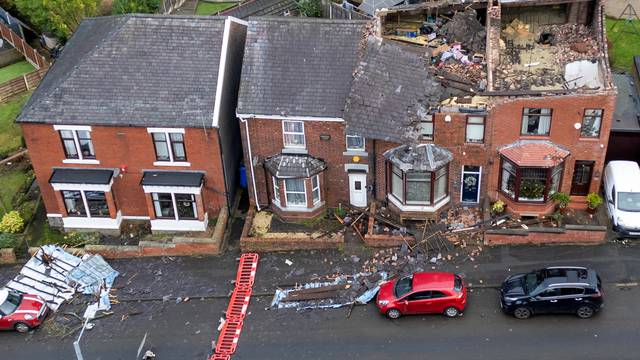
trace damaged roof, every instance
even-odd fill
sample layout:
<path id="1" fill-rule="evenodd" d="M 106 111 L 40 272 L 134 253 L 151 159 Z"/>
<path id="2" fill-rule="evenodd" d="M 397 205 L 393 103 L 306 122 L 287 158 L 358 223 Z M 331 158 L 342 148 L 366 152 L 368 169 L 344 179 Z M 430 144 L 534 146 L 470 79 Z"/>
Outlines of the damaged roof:
<path id="1" fill-rule="evenodd" d="M 121 16 L 110 16 L 87 19 L 82 22 L 24 108 L 17 121 L 24 122 L 63 124 L 84 124 L 193 127 L 212 126 L 220 57 L 223 37 L 225 17 L 191 17 L 130 14 Z"/>
<path id="2" fill-rule="evenodd" d="M 433 144 L 420 144 L 415 146 L 407 145 L 403 145 L 387 150 L 383 155 L 393 164 L 398 167 L 403 171 L 434 171 L 444 166 L 453 160 L 453 154 L 448 150 Z"/>
<path id="3" fill-rule="evenodd" d="M 358 21 L 279 17 L 271 18 L 249 18 L 242 74 L 237 110 L 238 114 L 251 115 L 308 116 L 342 118 L 345 105 L 345 100 L 349 92 L 354 67 L 357 61 L 357 50 L 367 21 Z"/>
<path id="4" fill-rule="evenodd" d="M 280 154 L 270 157 L 265 160 L 265 166 L 273 176 L 279 179 L 288 178 L 307 178 L 317 174 L 326 168 L 325 162 L 321 160 L 308 155 L 299 155 Z"/>
<path id="5" fill-rule="evenodd" d="M 253 0 L 245 2 L 241 2 L 236 6 L 222 12 L 218 15 L 233 16 L 238 18 L 245 19 L 251 16 L 263 16 L 267 15 L 280 16 L 287 14 L 293 10 L 297 9 L 297 5 L 295 0 Z"/>
<path id="6" fill-rule="evenodd" d="M 427 70 L 424 58 L 412 51 L 406 50 L 404 45 L 370 36 L 363 56 L 358 65 L 347 103 L 344 117 L 348 133 L 360 135 L 364 137 L 401 143 L 417 143 L 420 135 L 418 129 L 421 120 L 426 118 L 431 107 L 437 105 L 443 90 L 441 86 Z"/>

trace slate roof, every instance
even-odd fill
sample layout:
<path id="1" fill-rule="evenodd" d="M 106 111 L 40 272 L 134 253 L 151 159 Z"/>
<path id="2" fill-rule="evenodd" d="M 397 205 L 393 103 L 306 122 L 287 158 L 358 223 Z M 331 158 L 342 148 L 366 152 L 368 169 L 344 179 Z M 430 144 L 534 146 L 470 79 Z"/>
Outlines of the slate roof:
<path id="1" fill-rule="evenodd" d="M 342 117 L 352 78 L 352 73 L 357 61 L 358 48 L 366 21 L 333 20 L 296 17 L 275 17 L 271 18 L 249 18 L 237 112 L 243 114 L 294 116 Z"/>
<path id="2" fill-rule="evenodd" d="M 415 146 L 407 145 L 403 145 L 386 151 L 383 155 L 393 164 L 397 166 L 403 171 L 434 171 L 454 160 L 451 151 L 433 144 L 420 144 Z"/>
<path id="3" fill-rule="evenodd" d="M 149 15 L 123 15 L 87 19 L 81 23 L 77 30 L 26 105 L 17 121 L 59 124 L 84 124 L 152 126 L 199 127 L 212 125 L 213 113 L 224 27 L 224 17 L 192 17 Z"/>
<path id="4" fill-rule="evenodd" d="M 515 142 L 504 146 L 498 149 L 499 153 L 515 163 L 519 166 L 536 167 L 552 167 L 557 165 L 565 158 L 570 155 L 570 150 L 546 140 L 519 140 Z"/>
<path id="5" fill-rule="evenodd" d="M 49 180 L 49 183 L 84 184 L 99 184 L 104 185 L 110 183 L 113 176 L 113 170 L 107 169 L 85 169 L 63 168 L 55 168 Z"/>
<path id="6" fill-rule="evenodd" d="M 204 174 L 200 172 L 174 171 L 144 171 L 141 183 L 142 185 L 155 186 L 173 186 L 194 187 L 198 187 L 202 185 Z"/>
<path id="7" fill-rule="evenodd" d="M 616 132 L 640 132 L 640 96 L 634 83 L 633 77 L 623 74 L 613 74 L 613 81 L 618 90 L 618 94 L 616 98 L 616 104 L 611 127 L 611 131 Z"/>
<path id="8" fill-rule="evenodd" d="M 427 116 L 430 108 L 438 104 L 443 88 L 428 72 L 422 56 L 412 51 L 406 50 L 404 46 L 391 41 L 386 41 L 370 36 L 362 59 L 359 63 L 346 106 L 344 117 L 348 133 L 361 135 L 368 138 L 404 143 L 417 143 L 420 135 L 418 129 L 421 120 Z"/>
<path id="9" fill-rule="evenodd" d="M 251 0 L 238 5 L 222 12 L 218 15 L 231 16 L 243 19 L 246 19 L 251 16 L 263 16 L 267 15 L 282 16 L 292 11 L 298 9 L 295 0 Z"/>
<path id="10" fill-rule="evenodd" d="M 297 155 L 279 154 L 274 156 L 270 157 L 265 160 L 265 165 L 268 171 L 274 176 L 279 179 L 288 178 L 308 178 L 319 173 L 326 168 L 325 162 L 321 160 L 308 155 Z"/>

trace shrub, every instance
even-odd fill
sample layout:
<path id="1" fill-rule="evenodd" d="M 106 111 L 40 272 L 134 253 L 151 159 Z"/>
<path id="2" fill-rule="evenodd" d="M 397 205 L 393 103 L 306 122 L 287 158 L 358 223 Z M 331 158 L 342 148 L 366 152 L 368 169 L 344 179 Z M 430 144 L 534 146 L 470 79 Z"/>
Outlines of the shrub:
<path id="1" fill-rule="evenodd" d="M 32 219 L 36 211 L 36 200 L 33 200 L 24 202 L 18 207 L 18 211 L 26 221 L 28 221 Z"/>
<path id="2" fill-rule="evenodd" d="M 89 244 L 97 244 L 99 240 L 99 234 L 92 232 L 79 232 L 71 231 L 66 233 L 62 233 L 56 230 L 49 228 L 45 229 L 45 236 L 44 243 L 46 244 L 67 245 L 73 247 L 77 247 Z"/>
<path id="3" fill-rule="evenodd" d="M 492 204 L 491 211 L 496 214 L 502 213 L 504 210 L 505 204 L 503 201 L 499 200 L 498 200 Z"/>
<path id="4" fill-rule="evenodd" d="M 155 13 L 159 10 L 160 6 L 160 0 L 114 0 L 112 7 L 112 14 L 140 13 Z"/>
<path id="5" fill-rule="evenodd" d="M 570 197 L 568 194 L 561 192 L 555 192 L 555 193 L 551 195 L 552 200 L 557 201 L 558 203 L 558 207 L 562 209 L 566 208 L 568 205 L 570 201 Z"/>
<path id="6" fill-rule="evenodd" d="M 0 249 L 7 248 L 15 248 L 18 242 L 16 237 L 14 234 L 4 233 L 0 233 Z"/>
<path id="7" fill-rule="evenodd" d="M 322 6 L 319 0 L 300 0 L 296 2 L 297 8 L 303 16 L 310 17 L 321 17 L 322 13 Z"/>
<path id="8" fill-rule="evenodd" d="M 587 201 L 587 207 L 590 209 L 595 209 L 603 203 L 603 199 L 602 198 L 599 194 L 593 192 L 588 194 L 586 199 Z"/>
<path id="9" fill-rule="evenodd" d="M 23 219 L 18 211 L 10 211 L 3 216 L 0 222 L 0 232 L 7 233 L 13 233 L 11 234 L 19 233 L 23 230 L 25 225 Z"/>

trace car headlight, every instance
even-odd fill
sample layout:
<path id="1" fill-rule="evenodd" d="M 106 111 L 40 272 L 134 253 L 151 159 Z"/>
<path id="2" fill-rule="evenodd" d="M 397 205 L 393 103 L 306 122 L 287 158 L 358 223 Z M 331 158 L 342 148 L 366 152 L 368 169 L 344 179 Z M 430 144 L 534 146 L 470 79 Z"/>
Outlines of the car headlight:
<path id="1" fill-rule="evenodd" d="M 622 218 L 621 217 L 617 217 L 617 220 L 616 218 L 618 225 L 624 225 L 624 222 Z"/>
<path id="2" fill-rule="evenodd" d="M 518 300 L 517 298 L 509 297 L 505 297 L 504 300 L 508 302 L 513 302 Z"/>
<path id="3" fill-rule="evenodd" d="M 389 302 L 388 300 L 379 300 L 378 303 L 379 305 L 384 306 L 390 303 Z"/>
<path id="4" fill-rule="evenodd" d="M 25 314 L 24 317 L 25 320 L 32 320 L 34 319 L 33 315 L 29 314 Z"/>

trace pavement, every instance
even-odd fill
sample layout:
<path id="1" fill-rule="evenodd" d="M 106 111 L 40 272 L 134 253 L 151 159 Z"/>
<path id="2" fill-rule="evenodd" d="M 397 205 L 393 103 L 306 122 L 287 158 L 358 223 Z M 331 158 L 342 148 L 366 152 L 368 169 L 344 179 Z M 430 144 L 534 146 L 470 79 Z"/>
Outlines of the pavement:
<path id="1" fill-rule="evenodd" d="M 425 264 L 425 269 L 460 272 L 473 288 L 468 309 L 463 317 L 451 320 L 439 316 L 411 317 L 390 321 L 377 314 L 374 305 L 356 307 L 348 319 L 346 309 L 299 312 L 288 310 L 267 310 L 275 287 L 310 281 L 315 276 L 337 273 L 357 273 L 371 251 L 365 248 L 356 249 L 361 260 L 356 262 L 345 251 L 306 251 L 262 254 L 251 303 L 235 359 L 398 358 L 424 358 L 429 353 L 477 358 L 545 358 L 554 351 L 562 349 L 563 358 L 608 358 L 625 359 L 627 350 L 639 351 L 640 344 L 631 339 L 638 334 L 640 315 L 634 310 L 639 291 L 636 286 L 622 291 L 615 284 L 637 282 L 640 275 L 640 244 L 617 243 L 595 246 L 503 246 L 486 248 L 471 262 Z M 219 319 L 224 314 L 235 276 L 239 253 L 235 250 L 218 257 L 167 257 L 114 260 L 108 261 L 120 274 L 113 287 L 119 303 L 113 305 L 113 315 L 95 321 L 96 327 L 84 334 L 81 344 L 86 359 L 134 359 L 145 333 L 147 337 L 141 351 L 152 350 L 161 359 L 205 359 L 211 348 L 211 340 L 216 338 Z M 593 319 L 585 321 L 569 316 L 540 317 L 521 322 L 500 313 L 494 289 L 506 275 L 549 265 L 580 265 L 596 268 L 606 285 L 606 308 Z M 0 346 L 4 358 L 35 359 L 74 359 L 73 342 L 79 322 L 70 312 L 81 314 L 89 299 L 78 298 L 47 319 L 43 327 L 24 335 L 11 332 L 0 333 Z M 0 283 L 4 283 L 19 271 L 20 266 L 0 266 Z M 515 349 L 514 356 L 505 353 L 507 343 Z"/>

